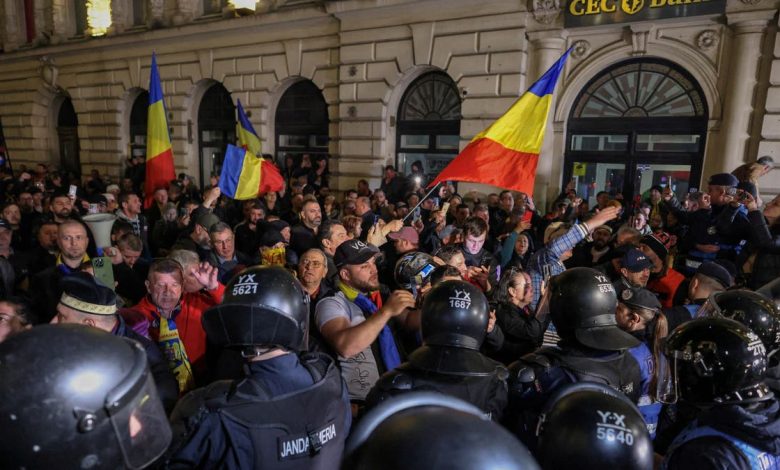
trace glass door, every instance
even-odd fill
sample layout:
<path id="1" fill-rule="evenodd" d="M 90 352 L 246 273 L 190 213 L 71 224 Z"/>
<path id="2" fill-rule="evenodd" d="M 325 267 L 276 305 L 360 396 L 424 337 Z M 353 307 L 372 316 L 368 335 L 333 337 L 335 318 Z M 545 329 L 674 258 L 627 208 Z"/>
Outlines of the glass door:
<path id="1" fill-rule="evenodd" d="M 652 186 L 671 187 L 680 199 L 689 191 L 697 187 L 700 178 L 707 130 L 707 107 L 703 92 L 691 75 L 676 64 L 660 59 L 642 59 L 630 60 L 613 65 L 595 77 L 584 87 L 574 105 L 567 121 L 568 138 L 565 158 L 563 186 L 573 177 L 577 183 L 578 194 L 591 202 L 599 191 L 606 191 L 614 198 L 622 198 L 627 210 L 646 199 Z"/>
<path id="2" fill-rule="evenodd" d="M 608 192 L 611 197 L 621 197 L 625 183 L 626 171 L 626 165 L 622 163 L 596 162 L 573 162 L 571 170 L 572 175 L 571 179 L 575 182 L 575 189 L 579 197 L 588 202 L 590 209 L 596 205 L 596 197 L 599 192 L 604 191 Z"/>

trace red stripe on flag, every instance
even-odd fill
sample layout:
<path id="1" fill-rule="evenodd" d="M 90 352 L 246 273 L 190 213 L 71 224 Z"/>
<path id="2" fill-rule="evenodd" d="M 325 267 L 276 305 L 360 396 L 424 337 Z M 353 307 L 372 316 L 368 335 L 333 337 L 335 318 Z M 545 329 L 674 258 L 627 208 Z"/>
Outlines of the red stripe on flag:
<path id="1" fill-rule="evenodd" d="M 161 153 L 151 158 L 147 159 L 146 164 L 145 193 L 145 208 L 150 207 L 153 201 L 154 191 L 160 188 L 168 188 L 170 181 L 175 178 L 175 169 L 173 161 L 173 157 L 172 148 L 169 148 Z"/>
<path id="2" fill-rule="evenodd" d="M 535 176 L 539 155 L 511 150 L 488 138 L 482 138 L 469 144 L 436 178 L 429 187 L 441 182 L 450 180 L 481 183 L 531 194 L 533 193 Z"/>
<path id="3" fill-rule="evenodd" d="M 276 166 L 268 160 L 263 159 L 261 170 L 261 178 L 259 188 L 259 195 L 271 192 L 281 191 L 284 187 L 284 179 Z"/>

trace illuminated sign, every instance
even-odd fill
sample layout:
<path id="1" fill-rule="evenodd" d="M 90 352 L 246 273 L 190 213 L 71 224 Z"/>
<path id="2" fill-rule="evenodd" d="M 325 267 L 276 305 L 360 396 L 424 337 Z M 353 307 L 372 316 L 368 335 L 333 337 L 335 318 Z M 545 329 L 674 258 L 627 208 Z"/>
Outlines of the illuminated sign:
<path id="1" fill-rule="evenodd" d="M 701 15 L 721 14 L 725 12 L 726 0 L 569 0 L 565 12 L 565 27 L 593 26 L 609 24 L 685 17 Z"/>

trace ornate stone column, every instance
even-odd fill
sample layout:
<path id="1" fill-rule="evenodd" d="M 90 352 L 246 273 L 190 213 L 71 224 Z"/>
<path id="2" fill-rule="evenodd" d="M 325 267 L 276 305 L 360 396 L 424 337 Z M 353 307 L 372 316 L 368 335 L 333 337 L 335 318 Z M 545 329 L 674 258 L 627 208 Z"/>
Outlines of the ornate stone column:
<path id="1" fill-rule="evenodd" d="M 714 154 L 720 158 L 707 164 L 708 173 L 730 172 L 745 161 L 747 146 L 750 135 L 749 130 L 750 118 L 754 110 L 753 98 L 757 81 L 758 68 L 761 55 L 764 35 L 769 22 L 774 16 L 776 10 L 760 10 L 756 11 L 731 13 L 727 14 L 727 21 L 734 34 L 729 55 L 731 60 L 724 100 L 720 151 Z"/>
<path id="2" fill-rule="evenodd" d="M 536 205 L 540 211 L 545 211 L 548 201 L 557 196 L 560 189 L 559 178 L 563 155 L 555 155 L 553 148 L 554 135 L 553 128 L 553 121 L 556 95 L 554 93 L 551 108 L 549 113 L 545 137 L 540 154 L 536 175 L 534 194 Z M 526 88 L 530 87 L 545 71 L 555 63 L 565 50 L 567 33 L 563 30 L 550 30 L 527 33 L 531 45 L 530 64 L 526 80 Z M 560 90 L 560 78 L 558 88 Z"/>

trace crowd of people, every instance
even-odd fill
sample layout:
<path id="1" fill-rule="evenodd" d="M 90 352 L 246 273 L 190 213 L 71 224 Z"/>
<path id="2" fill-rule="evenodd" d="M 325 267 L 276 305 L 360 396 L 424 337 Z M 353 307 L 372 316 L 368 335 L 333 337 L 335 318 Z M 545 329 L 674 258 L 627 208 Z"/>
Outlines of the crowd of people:
<path id="1" fill-rule="evenodd" d="M 118 183 L 94 170 L 80 181 L 45 167 L 3 169 L 0 190 L 0 387 L 13 398 L 0 407 L 0 453 L 15 467 L 36 468 L 62 464 L 181 468 L 540 468 L 564 468 L 573 462 L 629 468 L 774 468 L 780 465 L 780 409 L 773 393 L 780 389 L 780 368 L 774 355 L 780 344 L 780 196 L 764 202 L 758 190 L 759 178 L 774 167 L 770 157 L 707 178 L 706 190 L 679 195 L 669 186 L 654 186 L 637 199 L 600 191 L 591 206 L 572 180 L 544 212 L 524 193 L 459 194 L 454 184 L 445 184 L 424 200 L 426 178 L 418 161 L 407 176 L 387 165 L 377 189 L 362 179 L 354 190 L 330 191 L 327 158 L 289 155 L 283 165 L 284 189 L 239 202 L 220 194 L 216 175 L 201 189 L 186 173 L 150 194 L 143 194 L 143 162 L 134 160 Z M 92 214 L 113 214 L 109 246 L 99 246 L 84 220 Z"/>

